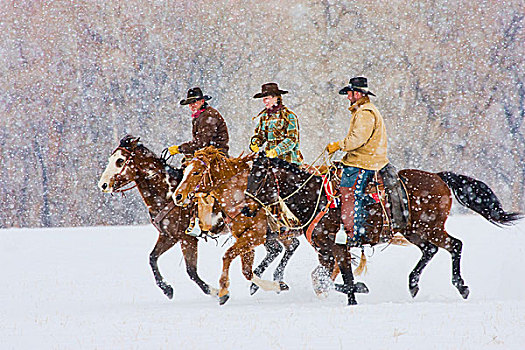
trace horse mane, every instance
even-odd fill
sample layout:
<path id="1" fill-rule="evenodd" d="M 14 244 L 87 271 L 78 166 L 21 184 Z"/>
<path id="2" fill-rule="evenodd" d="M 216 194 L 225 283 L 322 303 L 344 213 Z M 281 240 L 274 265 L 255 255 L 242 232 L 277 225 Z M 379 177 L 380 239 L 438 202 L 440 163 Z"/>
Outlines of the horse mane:
<path id="1" fill-rule="evenodd" d="M 253 160 L 254 154 L 243 155 L 243 154 L 236 158 L 229 158 L 222 152 L 214 146 L 208 146 L 204 148 L 199 150 L 194 153 L 194 158 L 200 159 L 204 161 L 208 164 L 210 164 L 215 160 L 221 165 L 226 168 L 239 170 L 246 167 L 248 161 Z"/>
<path id="2" fill-rule="evenodd" d="M 270 163 L 275 166 L 282 169 L 287 170 L 291 172 L 295 175 L 306 176 L 311 176 L 312 174 L 308 172 L 303 170 L 296 164 L 288 162 L 279 158 L 269 158 Z M 314 177 L 319 177 L 318 175 L 314 175 Z"/>
<path id="3" fill-rule="evenodd" d="M 156 154 L 141 143 L 137 143 L 133 150 L 137 153 L 139 153 L 145 157 L 151 158 L 160 163 L 160 168 L 167 172 L 169 176 L 176 180 L 177 182 L 181 181 L 183 177 L 183 173 L 182 169 L 172 167 L 172 166 L 167 163 L 166 159 L 156 156 Z"/>

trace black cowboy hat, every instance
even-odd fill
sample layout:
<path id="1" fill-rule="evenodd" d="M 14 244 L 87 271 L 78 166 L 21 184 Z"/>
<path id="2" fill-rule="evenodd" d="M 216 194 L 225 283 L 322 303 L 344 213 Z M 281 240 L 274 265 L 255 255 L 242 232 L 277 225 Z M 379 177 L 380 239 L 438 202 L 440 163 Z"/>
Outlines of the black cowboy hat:
<path id="1" fill-rule="evenodd" d="M 355 78 L 351 78 L 348 85 L 342 88 L 339 92 L 339 94 L 344 95 L 346 95 L 348 91 L 357 91 L 365 94 L 368 95 L 376 96 L 375 94 L 368 90 L 367 78 L 363 77 L 353 77 Z"/>
<path id="2" fill-rule="evenodd" d="M 190 89 L 189 89 L 187 93 L 187 98 L 180 101 L 181 106 L 182 105 L 186 105 L 201 99 L 203 99 L 206 101 L 210 100 L 211 98 L 210 96 L 204 95 L 199 87 L 195 87 Z"/>
<path id="3" fill-rule="evenodd" d="M 279 96 L 288 93 L 288 91 L 282 90 L 279 89 L 277 83 L 266 83 L 261 86 L 261 92 L 254 95 L 253 98 L 260 98 L 268 96 Z"/>

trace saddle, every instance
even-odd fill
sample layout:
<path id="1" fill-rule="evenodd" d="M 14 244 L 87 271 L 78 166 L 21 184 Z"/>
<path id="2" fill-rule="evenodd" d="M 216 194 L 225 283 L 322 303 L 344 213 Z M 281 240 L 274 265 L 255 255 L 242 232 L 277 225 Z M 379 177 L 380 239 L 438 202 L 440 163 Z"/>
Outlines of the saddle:
<path id="1" fill-rule="evenodd" d="M 389 163 L 378 172 L 383 181 L 387 199 L 390 207 L 392 228 L 394 230 L 404 230 L 408 223 L 409 219 L 408 196 L 404 184 L 402 183 L 403 179 L 398 176 L 398 173 L 395 167 Z"/>
<path id="2" fill-rule="evenodd" d="M 383 168 L 377 172 L 373 178 L 368 184 L 365 190 L 366 196 L 364 206 L 377 203 L 381 200 L 385 201 L 384 205 L 391 224 L 391 229 L 397 231 L 401 231 L 405 229 L 409 221 L 408 198 L 404 183 L 402 183 L 403 179 L 399 177 L 395 167 L 389 163 Z M 336 195 L 339 196 L 339 187 L 343 168 L 338 164 L 337 168 L 329 169 L 332 173 L 333 188 L 336 190 Z"/>

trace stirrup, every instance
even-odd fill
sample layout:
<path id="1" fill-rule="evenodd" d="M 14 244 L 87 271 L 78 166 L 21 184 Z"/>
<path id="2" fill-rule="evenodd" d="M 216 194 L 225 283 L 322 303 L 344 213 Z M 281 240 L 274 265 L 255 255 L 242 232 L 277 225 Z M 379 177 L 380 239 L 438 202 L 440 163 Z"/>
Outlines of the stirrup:
<path id="1" fill-rule="evenodd" d="M 191 220 L 189 225 L 187 229 L 185 231 L 186 234 L 194 237 L 198 237 L 201 235 L 201 231 L 198 217 L 194 219 L 196 220 Z"/>
<path id="2" fill-rule="evenodd" d="M 335 241 L 335 244 L 345 245 L 347 242 L 348 237 L 346 231 L 345 232 L 344 228 L 340 228 L 338 232 L 336 233 L 334 243 Z"/>

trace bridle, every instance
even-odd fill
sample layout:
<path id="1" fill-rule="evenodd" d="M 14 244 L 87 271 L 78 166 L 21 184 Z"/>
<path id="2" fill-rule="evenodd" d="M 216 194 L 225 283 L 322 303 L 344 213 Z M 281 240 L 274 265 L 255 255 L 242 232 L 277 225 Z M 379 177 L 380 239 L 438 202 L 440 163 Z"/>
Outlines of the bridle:
<path id="1" fill-rule="evenodd" d="M 127 157 L 124 162 L 122 168 L 119 173 L 114 175 L 113 178 L 121 177 L 124 172 L 125 172 L 126 168 L 132 164 L 136 154 L 135 152 L 123 147 L 117 147 L 112 154 L 113 154 L 118 150 L 122 151 L 123 153 L 127 153 Z M 158 175 L 158 173 L 154 173 L 156 174 L 146 176 L 142 181 L 138 182 L 134 179 L 128 182 L 117 189 L 113 189 L 112 193 L 123 193 L 131 190 L 135 188 L 140 184 Z M 133 186 L 123 189 L 121 188 L 132 182 L 136 182 Z M 139 171 L 144 170 L 134 163 L 134 167 Z"/>
<path id="2" fill-rule="evenodd" d="M 190 200 L 194 198 L 199 191 L 199 189 L 205 185 L 206 176 L 207 174 L 213 191 L 213 188 L 217 187 L 213 185 L 213 179 L 211 175 L 211 163 L 210 161 L 208 165 L 206 162 L 199 158 L 193 158 L 190 162 L 196 161 L 198 160 L 206 169 L 203 171 L 200 179 L 196 186 L 195 186 L 191 192 L 189 192 L 187 196 Z M 201 192 L 204 193 L 206 192 Z"/>

